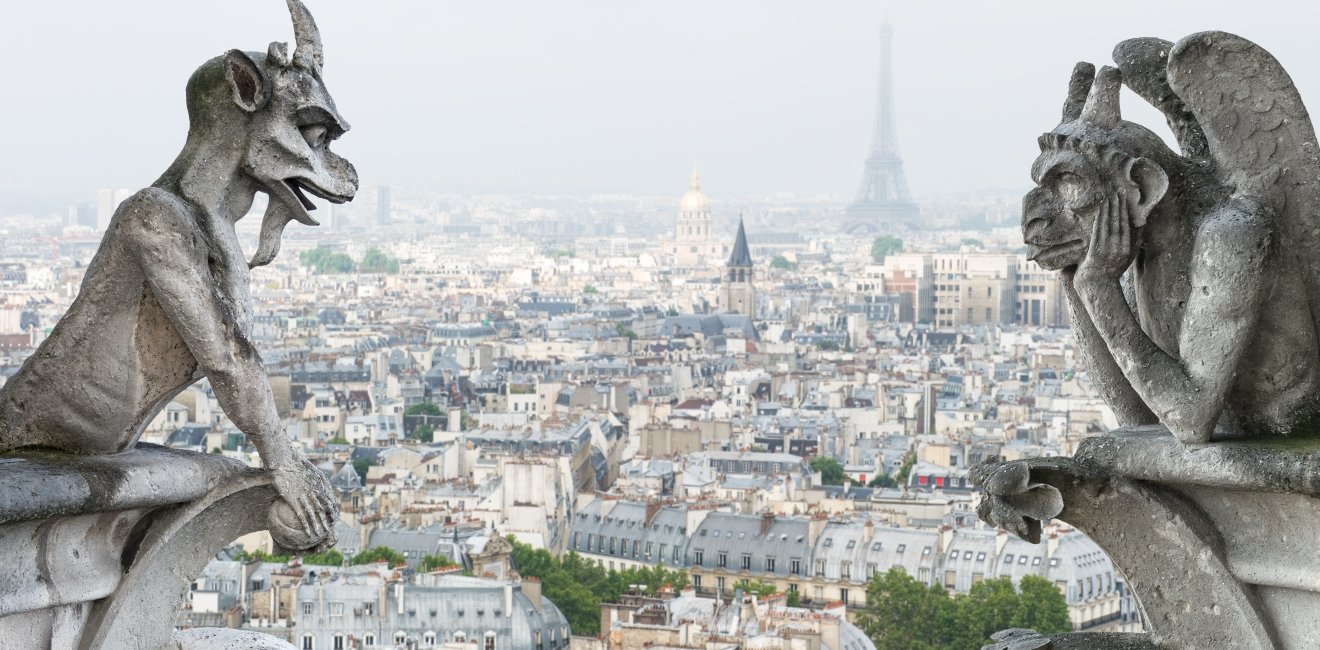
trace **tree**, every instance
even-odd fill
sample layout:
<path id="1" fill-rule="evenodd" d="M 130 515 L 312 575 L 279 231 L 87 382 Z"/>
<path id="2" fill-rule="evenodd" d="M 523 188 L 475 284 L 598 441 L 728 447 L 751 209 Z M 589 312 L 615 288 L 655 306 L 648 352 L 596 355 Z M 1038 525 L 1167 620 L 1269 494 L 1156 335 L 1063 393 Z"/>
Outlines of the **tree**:
<path id="1" fill-rule="evenodd" d="M 868 482 L 867 486 L 871 488 L 892 488 L 897 487 L 898 483 L 893 477 L 887 474 L 877 474 Z"/>
<path id="2" fill-rule="evenodd" d="M 588 294 L 596 294 L 600 291 L 593 285 L 586 285 L 583 289 L 583 293 Z"/>
<path id="3" fill-rule="evenodd" d="M 775 585 L 770 583 L 758 582 L 753 583 L 746 580 L 742 580 L 734 584 L 734 589 L 741 589 L 746 593 L 755 595 L 759 598 L 763 598 L 778 593 Z"/>
<path id="4" fill-rule="evenodd" d="M 616 335 L 632 340 L 638 340 L 638 334 L 634 331 L 622 323 L 616 323 Z"/>
<path id="5" fill-rule="evenodd" d="M 341 552 L 336 549 L 331 549 L 324 553 L 308 555 L 302 557 L 303 564 L 329 566 L 342 566 L 344 558 Z"/>
<path id="6" fill-rule="evenodd" d="M 888 255 L 894 254 L 902 251 L 903 243 L 901 239 L 891 236 L 879 236 L 873 242 L 871 249 L 871 255 L 874 261 L 879 262 L 883 262 Z"/>
<path id="7" fill-rule="evenodd" d="M 442 554 L 439 555 L 425 554 L 419 564 L 418 572 L 428 572 L 438 568 L 453 566 L 455 563 L 446 556 Z"/>
<path id="8" fill-rule="evenodd" d="M 596 635 L 599 631 L 601 602 L 614 602 L 633 585 L 642 585 L 646 593 L 656 593 L 661 587 L 669 586 L 676 590 L 686 587 L 688 577 L 685 572 L 667 569 L 661 566 L 624 569 L 620 571 L 606 570 L 575 553 L 571 552 L 561 558 L 556 558 L 544 549 L 536 549 L 509 536 L 509 540 L 513 547 L 513 561 L 520 575 L 540 578 L 544 595 L 558 606 L 568 620 L 573 632 L 580 635 Z"/>
<path id="9" fill-rule="evenodd" d="M 984 248 L 984 243 L 982 240 L 975 238 L 963 238 L 960 245 L 980 248 Z"/>
<path id="10" fill-rule="evenodd" d="M 973 585 L 967 595 L 956 599 L 956 621 L 953 647 L 978 647 L 986 643 L 991 635 L 1001 630 L 1016 627 L 1020 600 L 1011 580 L 1007 577 L 982 581 Z"/>
<path id="11" fill-rule="evenodd" d="M 272 555 L 259 548 L 250 552 L 246 551 L 240 551 L 236 554 L 235 558 L 240 561 L 256 561 L 276 563 L 283 563 L 288 562 L 289 557 L 284 555 Z"/>
<path id="12" fill-rule="evenodd" d="M 954 602 L 943 588 L 923 585 L 897 566 L 882 574 L 876 574 L 867 587 L 867 607 L 858 615 L 857 624 L 872 640 L 878 650 L 942 650 L 955 647 L 949 644 L 953 641 L 952 634 L 956 631 Z"/>
<path id="13" fill-rule="evenodd" d="M 795 269 L 797 265 L 791 262 L 785 257 L 782 255 L 775 255 L 770 262 L 771 269 L 791 270 Z"/>
<path id="14" fill-rule="evenodd" d="M 350 444 L 349 441 L 341 436 L 337 436 L 332 438 L 327 441 L 327 444 L 336 445 L 346 445 Z"/>
<path id="15" fill-rule="evenodd" d="M 384 561 L 391 567 L 406 564 L 406 559 L 404 555 L 390 548 L 382 546 L 377 546 L 368 549 L 353 556 L 351 562 L 352 565 L 361 565 Z"/>
<path id="16" fill-rule="evenodd" d="M 374 464 L 372 460 L 368 458 L 360 458 L 353 461 L 353 466 L 359 477 L 363 480 L 365 480 L 367 476 L 369 468 Z"/>
<path id="17" fill-rule="evenodd" d="M 439 416 L 444 414 L 441 408 L 436 404 L 429 402 L 421 402 L 407 407 L 404 412 L 404 416 L 415 415 Z"/>
<path id="18" fill-rule="evenodd" d="M 824 351 L 839 351 L 839 346 L 836 342 L 829 340 L 821 340 L 817 346 L 819 350 Z"/>
<path id="19" fill-rule="evenodd" d="M 909 451 L 904 457 L 898 473 L 896 477 L 896 482 L 900 485 L 907 485 L 911 470 L 915 464 L 916 458 L 914 452 Z"/>
<path id="20" fill-rule="evenodd" d="M 1057 586 L 1045 578 L 1033 575 L 1022 576 L 1018 586 L 1021 600 L 1014 627 L 1033 629 L 1043 634 L 1070 632 L 1072 628 L 1065 598 Z"/>
<path id="21" fill-rule="evenodd" d="M 832 458 L 822 456 L 814 458 L 810 462 L 810 467 L 812 471 L 820 473 L 822 484 L 827 485 L 842 485 L 845 477 L 845 475 L 842 465 Z"/>
<path id="22" fill-rule="evenodd" d="M 366 273 L 381 273 L 394 274 L 398 273 L 400 264 L 398 260 L 387 256 L 376 248 L 372 248 L 365 253 L 359 265 L 359 271 Z"/>
<path id="23" fill-rule="evenodd" d="M 1062 594 L 1049 580 L 1035 576 L 1025 576 L 1016 590 L 1010 578 L 983 580 L 973 585 L 968 594 L 950 598 L 947 590 L 938 585 L 926 586 L 908 576 L 901 568 L 896 567 L 874 577 L 867 587 L 868 606 L 858 614 L 858 624 L 876 645 L 877 650 L 960 650 L 980 647 L 987 643 L 990 635 L 1006 628 L 1028 628 L 1046 634 L 1071 631 L 1066 602 Z"/>
<path id="24" fill-rule="evenodd" d="M 325 247 L 320 247 L 300 253 L 299 258 L 301 263 L 319 274 L 332 273 L 349 273 L 353 271 L 355 266 L 351 258 L 345 253 L 337 252 Z"/>
<path id="25" fill-rule="evenodd" d="M 795 590 L 791 590 L 787 592 L 786 599 L 786 605 L 789 607 L 799 607 L 801 604 L 801 596 L 799 591 Z"/>
<path id="26" fill-rule="evenodd" d="M 413 429 L 410 437 L 425 443 L 430 443 L 434 441 L 434 428 L 429 424 L 422 424 Z"/>

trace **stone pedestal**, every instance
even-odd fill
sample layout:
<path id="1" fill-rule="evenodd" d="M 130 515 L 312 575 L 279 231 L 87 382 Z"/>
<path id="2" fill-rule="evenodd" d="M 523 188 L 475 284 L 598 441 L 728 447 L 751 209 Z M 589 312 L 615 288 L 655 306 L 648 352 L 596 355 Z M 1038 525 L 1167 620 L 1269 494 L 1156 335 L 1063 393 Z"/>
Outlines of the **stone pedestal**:
<path id="1" fill-rule="evenodd" d="M 135 449 L 115 455 L 84 456 L 32 451 L 0 455 L 0 607 L 0 650 L 31 650 L 35 648 L 94 650 L 248 647 L 293 648 L 286 643 L 254 634 L 238 642 L 231 634 L 195 632 L 174 636 L 173 622 L 192 581 L 221 548 L 243 534 L 266 528 L 267 512 L 276 495 L 264 473 L 223 457 L 139 444 Z"/>
<path id="2" fill-rule="evenodd" d="M 1040 458 L 980 466 L 973 478 L 988 494 L 979 511 L 986 522 L 1004 527 L 1032 541 L 1039 541 L 1039 519 L 1053 515 L 1085 532 L 1104 548 L 1124 576 L 1139 603 L 1149 635 L 1110 635 L 1106 641 L 1092 636 L 1092 647 L 1299 649 L 1320 647 L 1320 446 L 1320 439 L 1272 438 L 1183 445 L 1160 426 L 1121 430 L 1085 441 L 1073 458 Z M 993 647 L 1012 648 L 1085 647 L 1086 634 L 1053 638 L 1006 637 Z"/>

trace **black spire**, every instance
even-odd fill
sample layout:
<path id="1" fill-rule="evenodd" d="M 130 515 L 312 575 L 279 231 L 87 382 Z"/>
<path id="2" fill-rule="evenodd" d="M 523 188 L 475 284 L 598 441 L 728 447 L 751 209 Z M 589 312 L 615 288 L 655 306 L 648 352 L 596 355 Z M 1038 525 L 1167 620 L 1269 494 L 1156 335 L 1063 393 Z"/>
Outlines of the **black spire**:
<path id="1" fill-rule="evenodd" d="M 751 267 L 753 265 L 748 246 L 742 217 L 740 215 L 740 220 L 737 234 L 734 246 L 730 257 L 727 264 L 728 267 Z"/>

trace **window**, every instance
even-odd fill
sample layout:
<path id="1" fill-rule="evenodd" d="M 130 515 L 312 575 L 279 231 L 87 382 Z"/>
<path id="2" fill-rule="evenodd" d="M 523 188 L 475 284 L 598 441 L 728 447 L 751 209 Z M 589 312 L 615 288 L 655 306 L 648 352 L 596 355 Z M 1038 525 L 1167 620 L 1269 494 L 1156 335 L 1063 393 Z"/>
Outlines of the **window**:
<path id="1" fill-rule="evenodd" d="M 880 551 L 882 548 L 882 542 L 874 542 L 871 547 L 871 551 L 876 552 Z"/>
<path id="2" fill-rule="evenodd" d="M 817 576 L 824 576 L 825 572 L 825 560 L 816 560 L 816 570 L 815 572 Z"/>
<path id="3" fill-rule="evenodd" d="M 496 650 L 496 635 L 492 632 L 487 632 L 484 638 L 484 643 L 483 650 Z"/>
<path id="4" fill-rule="evenodd" d="M 704 563 L 704 550 L 694 550 L 694 564 L 701 565 Z"/>
<path id="5" fill-rule="evenodd" d="M 847 550 L 851 550 L 855 548 L 856 546 L 856 542 L 855 540 L 851 540 L 847 543 L 846 548 Z"/>
<path id="6" fill-rule="evenodd" d="M 950 561 L 955 561 L 958 559 L 959 553 L 957 550 L 952 550 L 949 557 Z"/>
<path id="7" fill-rule="evenodd" d="M 765 571 L 772 573 L 775 571 L 775 559 L 772 557 L 767 557 L 765 560 Z"/>
<path id="8" fill-rule="evenodd" d="M 944 585 L 946 589 L 953 589 L 955 584 L 956 578 L 956 571 L 946 571 L 945 576 Z"/>
<path id="9" fill-rule="evenodd" d="M 986 553 L 984 552 L 979 552 L 976 557 L 976 562 L 981 562 L 985 560 L 986 558 Z"/>
<path id="10" fill-rule="evenodd" d="M 632 545 L 632 557 L 636 557 L 639 555 L 640 541 L 638 540 L 633 540 Z"/>
<path id="11" fill-rule="evenodd" d="M 610 537 L 609 544 L 609 554 L 616 554 L 616 537 Z"/>
<path id="12" fill-rule="evenodd" d="M 315 603 L 310 601 L 304 601 L 302 604 L 302 612 L 304 616 L 310 616 L 314 614 Z"/>
<path id="13" fill-rule="evenodd" d="M 840 600 L 847 604 L 849 601 L 849 589 L 840 589 Z"/>
<path id="14" fill-rule="evenodd" d="M 694 589 L 699 591 L 702 587 L 701 582 L 701 578 L 702 576 L 698 574 L 694 574 L 692 577 L 692 582 Z"/>
<path id="15" fill-rule="evenodd" d="M 652 553 L 653 542 L 648 541 L 645 548 L 645 552 L 648 558 Z M 663 550 L 661 554 L 663 557 Z"/>
<path id="16" fill-rule="evenodd" d="M 973 556 L 973 552 L 969 550 L 970 551 L 965 551 L 963 557 L 964 560 L 971 560 Z"/>
<path id="17" fill-rule="evenodd" d="M 581 532 L 574 532 L 574 538 L 573 545 L 576 547 L 580 547 L 581 537 Z"/>
<path id="18" fill-rule="evenodd" d="M 1059 565 L 1059 559 L 1057 558 L 1051 558 L 1049 564 L 1050 567 L 1058 567 Z"/>
<path id="19" fill-rule="evenodd" d="M 396 645 L 402 645 L 406 640 L 406 634 L 401 631 L 397 631 L 394 635 L 394 641 Z"/>
<path id="20" fill-rule="evenodd" d="M 1020 565 L 1024 565 L 1027 563 L 1028 557 L 1025 555 L 1021 555 L 1023 556 L 1019 556 L 1018 564 Z"/>
<path id="21" fill-rule="evenodd" d="M 336 634 L 333 638 L 333 650 L 345 650 L 344 639 L 343 634 Z"/>
<path id="22" fill-rule="evenodd" d="M 435 645 L 436 641 L 436 633 L 427 631 L 423 636 L 423 642 L 428 645 Z"/>
<path id="23" fill-rule="evenodd" d="M 717 592 L 722 594 L 725 589 L 725 578 L 721 577 L 716 578 L 717 583 L 716 588 L 717 586 Z"/>
<path id="24" fill-rule="evenodd" d="M 841 564 L 841 577 L 844 579 L 850 579 L 851 575 L 851 561 L 843 561 Z"/>
<path id="25" fill-rule="evenodd" d="M 876 569 L 876 563 L 867 563 L 865 579 L 870 580 L 875 575 Z"/>
<path id="26" fill-rule="evenodd" d="M 1032 561 L 1032 566 L 1039 566 L 1041 563 L 1041 558 L 1039 557 L 1034 557 Z"/>
<path id="27" fill-rule="evenodd" d="M 364 645 L 369 646 L 375 645 L 376 641 L 375 636 L 369 633 L 364 635 Z"/>
<path id="28" fill-rule="evenodd" d="M 342 617 L 344 613 L 344 604 L 341 602 L 333 602 L 329 604 L 329 616 L 334 617 Z"/>
<path id="29" fill-rule="evenodd" d="M 676 564 L 680 561 L 680 547 L 676 545 L 673 549 L 673 562 Z"/>
<path id="30" fill-rule="evenodd" d="M 828 548 L 832 546 L 833 539 L 831 538 L 826 538 L 823 543 L 823 546 Z"/>
<path id="31" fill-rule="evenodd" d="M 1009 565 L 1013 564 L 1014 556 L 1011 554 L 1007 554 L 1004 559 L 1005 565 Z"/>
<path id="32" fill-rule="evenodd" d="M 800 559 L 790 559 L 790 573 L 797 575 L 801 575 Z"/>
<path id="33" fill-rule="evenodd" d="M 741 560 L 742 570 L 747 571 L 751 570 L 752 556 L 749 554 L 743 554 Z"/>
<path id="34" fill-rule="evenodd" d="M 727 553 L 723 551 L 719 551 L 717 554 L 717 567 L 723 568 L 727 566 Z"/>

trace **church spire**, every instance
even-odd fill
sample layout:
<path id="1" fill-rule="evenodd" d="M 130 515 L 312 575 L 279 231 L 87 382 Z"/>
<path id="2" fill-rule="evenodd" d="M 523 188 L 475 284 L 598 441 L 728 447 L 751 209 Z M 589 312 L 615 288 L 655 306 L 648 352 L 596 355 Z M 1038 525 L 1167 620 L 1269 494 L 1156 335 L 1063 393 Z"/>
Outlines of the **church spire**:
<path id="1" fill-rule="evenodd" d="M 730 267 L 749 267 L 753 266 L 745 232 L 744 224 L 741 214 L 735 242 L 727 266 Z"/>

